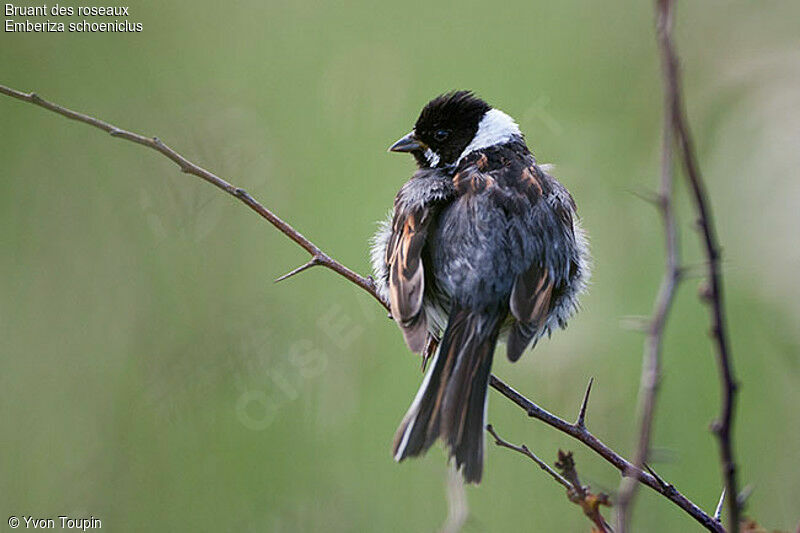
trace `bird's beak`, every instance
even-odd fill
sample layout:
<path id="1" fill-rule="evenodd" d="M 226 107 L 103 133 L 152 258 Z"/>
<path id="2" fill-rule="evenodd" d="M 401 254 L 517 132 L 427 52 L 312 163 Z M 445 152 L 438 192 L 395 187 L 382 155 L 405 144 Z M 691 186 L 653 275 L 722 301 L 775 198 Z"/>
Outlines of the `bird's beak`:
<path id="1" fill-rule="evenodd" d="M 403 137 L 390 146 L 388 150 L 392 152 L 412 152 L 418 150 L 423 149 L 423 145 L 415 136 L 413 130 L 412 132 Z"/>

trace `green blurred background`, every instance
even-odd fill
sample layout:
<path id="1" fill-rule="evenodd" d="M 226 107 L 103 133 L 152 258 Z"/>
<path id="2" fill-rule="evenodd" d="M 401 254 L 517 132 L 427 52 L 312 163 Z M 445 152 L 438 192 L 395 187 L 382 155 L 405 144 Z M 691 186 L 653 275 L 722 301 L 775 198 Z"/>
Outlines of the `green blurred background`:
<path id="1" fill-rule="evenodd" d="M 420 382 L 419 361 L 408 353 L 395 326 L 366 294 L 321 268 L 275 286 L 271 280 L 306 260 L 306 254 L 240 204 L 153 152 L 3 96 L 0 119 L 0 515 L 97 516 L 110 531 L 436 531 L 445 520 L 447 469 L 442 449 L 433 449 L 425 459 L 396 465 L 389 454 L 392 435 Z M 591 290 L 572 324 L 513 366 L 498 356 L 495 372 L 543 406 L 572 420 L 589 376 L 596 377 L 587 423 L 609 445 L 630 456 L 636 432 L 635 411 L 643 338 L 624 324 L 649 313 L 663 267 L 661 226 L 655 210 L 630 193 L 656 188 L 660 142 L 661 92 L 650 2 L 511 1 L 491 6 L 475 2 L 150 2 L 132 3 L 130 21 L 144 24 L 140 34 L 0 34 L 0 81 L 145 134 L 157 135 L 190 158 L 245 188 L 342 262 L 366 273 L 368 240 L 413 166 L 410 158 L 387 154 L 386 146 L 410 129 L 421 106 L 440 91 L 469 87 L 518 120 L 540 162 L 556 163 L 556 174 L 572 190 L 591 238 L 596 265 Z M 800 517 L 800 245 L 800 58 L 799 3 L 720 0 L 679 5 L 676 35 L 684 65 L 688 108 L 722 240 L 733 352 L 742 386 L 735 434 L 742 483 L 754 486 L 747 511 L 767 527 L 793 529 Z M 682 285 L 668 327 L 652 465 L 695 502 L 711 512 L 722 488 L 715 442 L 707 427 L 718 411 L 719 393 L 705 310 L 697 301 L 698 278 Z M 470 511 L 465 531 L 588 531 L 590 525 L 554 482 L 518 454 L 490 446 L 484 483 L 467 489 Z M 534 420 L 492 392 L 488 418 L 509 441 L 523 442 L 552 463 L 559 447 L 574 450 L 580 473 L 596 490 L 615 491 L 619 473 L 579 444 Z M 643 488 L 634 517 L 636 531 L 695 531 L 701 528 L 667 500 Z M 702 261 L 682 180 L 678 192 L 685 261 L 695 265 Z"/>

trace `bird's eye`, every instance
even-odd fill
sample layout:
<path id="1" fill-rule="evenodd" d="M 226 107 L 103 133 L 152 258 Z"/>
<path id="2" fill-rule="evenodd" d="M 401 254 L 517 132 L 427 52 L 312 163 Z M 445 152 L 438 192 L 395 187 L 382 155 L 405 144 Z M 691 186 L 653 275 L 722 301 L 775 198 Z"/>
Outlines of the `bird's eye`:
<path id="1" fill-rule="evenodd" d="M 439 129 L 434 132 L 434 139 L 439 142 L 443 141 L 449 136 L 450 132 L 449 130 L 445 129 Z"/>

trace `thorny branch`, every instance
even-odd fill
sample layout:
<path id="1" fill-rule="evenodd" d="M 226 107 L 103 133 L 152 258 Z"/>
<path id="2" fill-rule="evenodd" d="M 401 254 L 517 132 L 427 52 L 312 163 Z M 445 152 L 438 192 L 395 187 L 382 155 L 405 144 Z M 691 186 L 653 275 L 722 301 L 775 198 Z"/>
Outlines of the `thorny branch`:
<path id="1" fill-rule="evenodd" d="M 571 452 L 565 453 L 559 450 L 556 466 L 562 473 L 557 472 L 537 456 L 524 444 L 517 446 L 505 440 L 497 434 L 492 425 L 487 425 L 486 429 L 493 436 L 496 445 L 515 451 L 529 458 L 567 490 L 567 497 L 571 502 L 580 506 L 586 515 L 597 528 L 593 530 L 602 533 L 613 533 L 612 529 L 600 512 L 600 506 L 611 506 L 609 497 L 603 493 L 595 494 L 591 493 L 588 486 L 582 485 L 577 474 Z"/>
<path id="2" fill-rule="evenodd" d="M 639 396 L 639 434 L 633 460 L 634 469 L 640 470 L 647 461 L 652 433 L 658 389 L 661 377 L 661 358 L 664 333 L 668 316 L 672 307 L 676 290 L 681 279 L 683 270 L 680 264 L 680 252 L 678 243 L 677 224 L 673 207 L 673 138 L 672 131 L 673 101 L 669 96 L 667 77 L 663 76 L 664 90 L 660 189 L 652 201 L 659 211 L 663 222 L 665 241 L 665 269 L 655 303 L 651 321 L 648 325 L 644 351 Z M 630 472 L 625 472 L 619 488 L 617 500 L 617 528 L 620 533 L 626 533 L 632 505 L 638 485 Z M 659 17 L 656 23 L 660 32 L 662 25 L 669 23 Z"/>
<path id="3" fill-rule="evenodd" d="M 741 514 L 732 436 L 737 383 L 734 374 L 725 318 L 719 245 L 704 182 L 698 166 L 682 99 L 680 80 L 679 62 L 672 39 L 673 0 L 657 0 L 656 6 L 658 19 L 657 32 L 659 48 L 662 58 L 666 95 L 669 100 L 668 108 L 672 111 L 671 122 L 679 153 L 682 160 L 697 214 L 707 261 L 708 285 L 703 295 L 703 300 L 709 304 L 711 319 L 711 334 L 714 342 L 722 392 L 720 417 L 711 425 L 718 438 L 720 459 L 726 491 L 728 495 L 728 533 L 738 533 Z"/>
<path id="4" fill-rule="evenodd" d="M 677 505 L 708 530 L 718 533 L 725 533 L 724 528 L 709 515 L 681 493 L 671 484 L 665 481 L 648 468 L 648 472 L 637 469 L 628 461 L 605 444 L 585 427 L 580 416 L 577 422 L 573 424 L 566 421 L 540 407 L 501 381 L 492 376 L 491 385 L 497 390 L 527 412 L 528 416 L 539 420 L 583 443 L 622 473 L 629 472 L 640 482 L 662 495 Z M 584 412 L 588 397 L 585 393 L 581 408 Z"/>
<path id="5" fill-rule="evenodd" d="M 34 93 L 26 93 L 0 85 L 0 93 L 43 108 L 73 120 L 93 126 L 110 134 L 114 137 L 124 139 L 156 150 L 177 164 L 184 173 L 195 175 L 238 199 L 309 253 L 311 257 L 307 263 L 279 279 L 283 279 L 317 265 L 330 269 L 358 286 L 371 295 L 388 311 L 387 302 L 383 301 L 377 291 L 373 280 L 369 277 L 363 277 L 333 259 L 295 229 L 257 201 L 244 190 L 231 184 L 207 170 L 193 163 L 155 137 L 148 137 L 125 130 L 85 114 L 80 113 L 43 99 Z M 584 422 L 589 390 L 586 391 L 577 423 L 572 424 L 550 413 L 520 394 L 493 374 L 490 383 L 494 389 L 520 407 L 531 417 L 535 418 L 572 437 L 586 445 L 621 472 L 629 472 L 641 482 L 670 500 L 710 531 L 725 533 L 720 524 L 682 494 L 673 486 L 652 473 L 643 472 L 603 443 L 586 428 Z"/>
<path id="6" fill-rule="evenodd" d="M 187 159 L 164 143 L 157 137 L 147 137 L 118 127 L 90 116 L 69 109 L 43 99 L 35 93 L 25 93 L 0 85 L 0 93 L 4 94 L 49 110 L 70 119 L 88 124 L 109 133 L 112 137 L 124 139 L 158 151 L 178 165 L 182 172 L 194 175 L 235 197 L 270 223 L 310 254 L 311 257 L 307 264 L 278 279 L 284 279 L 313 266 L 320 265 L 332 270 L 368 292 L 388 310 L 388 306 L 380 297 L 371 278 L 361 276 L 330 257 L 309 240 L 242 189 L 234 186 L 223 179 Z"/>

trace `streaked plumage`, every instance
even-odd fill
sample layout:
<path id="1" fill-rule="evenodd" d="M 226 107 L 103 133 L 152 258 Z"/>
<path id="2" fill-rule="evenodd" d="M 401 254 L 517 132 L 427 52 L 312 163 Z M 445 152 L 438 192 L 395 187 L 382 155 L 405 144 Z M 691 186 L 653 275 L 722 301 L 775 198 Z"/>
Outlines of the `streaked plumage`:
<path id="1" fill-rule="evenodd" d="M 508 358 L 515 362 L 529 345 L 557 327 L 565 328 L 567 319 L 578 309 L 577 297 L 584 290 L 589 273 L 588 250 L 571 195 L 558 181 L 538 166 L 514 120 L 467 92 L 461 91 L 439 96 L 424 107 L 412 133 L 397 142 L 391 149 L 412 153 L 420 168 L 398 193 L 389 221 L 382 224 L 373 241 L 372 262 L 379 288 L 391 303 L 391 311 L 411 351 L 420 352 L 428 345 L 439 344 L 425 378 L 397 432 L 394 444 L 394 459 L 399 460 L 424 453 L 440 436 L 468 482 L 479 482 L 482 474 L 486 398 L 494 349 L 498 339 L 506 339 Z"/>

